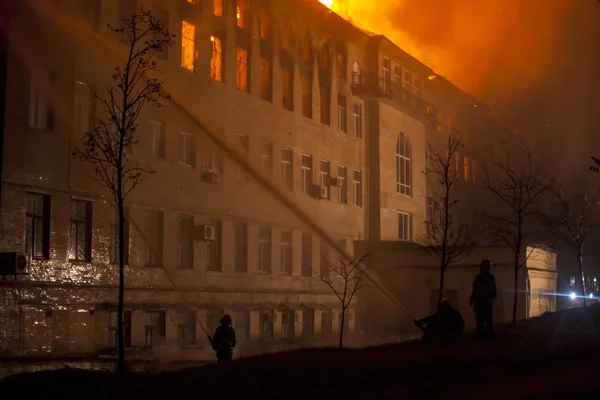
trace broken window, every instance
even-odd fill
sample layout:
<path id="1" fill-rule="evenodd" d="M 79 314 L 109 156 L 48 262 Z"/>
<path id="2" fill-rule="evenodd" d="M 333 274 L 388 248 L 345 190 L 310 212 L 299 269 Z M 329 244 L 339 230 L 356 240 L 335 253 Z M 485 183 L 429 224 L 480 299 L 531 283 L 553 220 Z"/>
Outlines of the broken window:
<path id="1" fill-rule="evenodd" d="M 301 76 L 302 92 L 302 112 L 303 116 L 307 118 L 312 119 L 312 78 L 305 76 Z"/>
<path id="2" fill-rule="evenodd" d="M 282 181 L 284 188 L 290 191 L 293 191 L 293 150 L 284 148 L 282 150 Z"/>
<path id="3" fill-rule="evenodd" d="M 281 272 L 284 274 L 292 275 L 292 231 L 281 231 L 281 240 L 280 244 L 281 250 Z"/>
<path id="4" fill-rule="evenodd" d="M 180 165 L 191 167 L 195 167 L 195 143 L 192 134 L 181 131 L 180 134 Z"/>
<path id="5" fill-rule="evenodd" d="M 243 91 L 248 91 L 248 53 L 246 49 L 241 48 L 237 47 L 237 62 L 236 75 L 237 89 Z"/>
<path id="6" fill-rule="evenodd" d="M 271 273 L 271 229 L 267 227 L 259 227 L 258 252 L 259 259 L 259 263 L 258 268 L 259 272 L 267 273 Z"/>
<path id="7" fill-rule="evenodd" d="M 407 135 L 403 132 L 401 132 L 397 140 L 396 162 L 397 166 L 397 192 L 404 195 L 411 196 L 412 194 L 412 172 L 411 149 L 410 142 Z"/>
<path id="8" fill-rule="evenodd" d="M 313 179 L 313 160 L 312 155 L 306 154 L 302 154 L 302 194 L 312 195 Z"/>
<path id="9" fill-rule="evenodd" d="M 326 86 L 322 85 L 320 87 L 321 115 L 321 123 L 325 125 L 330 125 L 330 112 L 331 114 L 330 105 L 330 97 L 329 90 Z"/>
<path id="10" fill-rule="evenodd" d="M 178 320 L 178 343 L 182 346 L 191 345 L 196 342 L 196 311 L 192 310 L 186 311 L 179 311 Z"/>
<path id="11" fill-rule="evenodd" d="M 224 12 L 224 0 L 212 0 L 212 11 L 214 15 L 222 17 Z"/>
<path id="12" fill-rule="evenodd" d="M 242 29 L 247 27 L 247 19 L 248 5 L 247 0 L 237 0 L 236 10 L 236 14 L 237 26 Z"/>
<path id="13" fill-rule="evenodd" d="M 51 201 L 49 195 L 34 193 L 27 193 L 26 214 L 26 234 L 25 247 L 27 256 L 36 259 L 49 259 L 50 232 L 50 207 Z"/>
<path id="14" fill-rule="evenodd" d="M 261 83 L 260 90 L 261 100 L 272 101 L 272 84 L 271 63 L 267 59 L 261 58 L 261 62 L 260 67 L 261 67 L 260 74 Z"/>
<path id="15" fill-rule="evenodd" d="M 194 265 L 194 217 L 189 215 L 181 215 L 178 217 L 179 223 L 179 259 L 178 265 L 180 269 L 193 269 Z"/>
<path id="16" fill-rule="evenodd" d="M 248 228 L 247 224 L 241 223 L 235 223 L 235 258 L 234 271 L 243 273 L 247 272 L 248 256 Z"/>
<path id="17" fill-rule="evenodd" d="M 338 95 L 338 130 L 339 130 L 345 133 L 347 132 L 347 99 L 345 95 L 339 94 Z"/>
<path id="18" fill-rule="evenodd" d="M 360 170 L 354 170 L 353 177 L 353 192 L 354 204 L 359 207 L 362 207 L 362 175 Z"/>
<path id="19" fill-rule="evenodd" d="M 69 254 L 69 259 L 75 261 L 90 262 L 91 260 L 92 222 L 92 203 L 89 201 L 79 200 L 73 199 L 71 203 L 70 239 Z"/>
<path id="20" fill-rule="evenodd" d="M 282 68 L 282 106 L 287 109 L 293 111 L 294 100 L 293 97 L 293 76 L 291 71 L 285 68 Z"/>
<path id="21" fill-rule="evenodd" d="M 346 59 L 342 53 L 340 52 L 337 57 L 337 74 L 338 78 L 342 78 L 342 79 L 346 78 Z"/>
<path id="22" fill-rule="evenodd" d="M 362 138 L 362 105 L 358 104 L 354 104 L 353 107 L 353 125 L 354 137 L 357 138 Z"/>
<path id="23" fill-rule="evenodd" d="M 312 255 L 313 251 L 312 240 L 312 236 L 307 234 L 302 234 L 302 250 L 301 254 L 302 260 L 301 259 L 302 265 L 302 276 L 308 277 L 312 277 Z"/>
<path id="24" fill-rule="evenodd" d="M 119 218 L 117 205 L 111 208 L 111 219 L 109 239 L 109 260 L 110 264 L 119 265 Z M 124 209 L 123 243 L 124 266 L 129 264 L 129 243 L 130 225 L 129 210 L 126 206 Z"/>
<path id="25" fill-rule="evenodd" d="M 163 260 L 163 211 L 146 210 L 146 229 L 141 233 L 147 247 L 147 250 L 145 266 L 150 267 L 158 267 L 162 266 Z"/>
<path id="26" fill-rule="evenodd" d="M 272 175 L 272 168 L 273 170 L 272 163 L 273 165 L 272 158 L 272 144 L 265 141 L 260 141 L 260 151 L 259 155 L 260 159 L 260 165 L 261 169 L 265 175 L 270 176 Z"/>
<path id="27" fill-rule="evenodd" d="M 158 311 L 144 311 L 145 337 L 145 347 L 153 347 L 162 344 L 166 339 L 166 310 L 160 310 Z"/>
<path id="28" fill-rule="evenodd" d="M 340 165 L 338 165 L 338 175 L 337 179 L 338 199 L 339 202 L 345 204 L 347 203 L 347 190 L 346 186 L 347 174 L 347 167 Z"/>
<path id="29" fill-rule="evenodd" d="M 182 22 L 181 56 L 181 66 L 186 69 L 193 72 L 196 71 L 196 45 L 195 43 L 196 29 L 195 25 L 184 20 Z"/>
<path id="30" fill-rule="evenodd" d="M 401 211 L 398 211 L 398 239 L 401 241 L 412 241 L 412 214 Z"/>
<path id="31" fill-rule="evenodd" d="M 219 82 L 223 82 L 223 56 L 222 41 L 219 37 L 211 36 L 210 38 L 212 46 L 212 50 L 210 62 L 210 75 L 212 79 Z"/>

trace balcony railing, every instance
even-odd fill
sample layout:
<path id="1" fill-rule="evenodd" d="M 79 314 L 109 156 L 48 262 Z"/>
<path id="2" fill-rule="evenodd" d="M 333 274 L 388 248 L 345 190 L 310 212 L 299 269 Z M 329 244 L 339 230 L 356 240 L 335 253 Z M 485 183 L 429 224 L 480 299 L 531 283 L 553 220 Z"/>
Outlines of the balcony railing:
<path id="1" fill-rule="evenodd" d="M 429 125 L 433 125 L 437 124 L 437 118 L 438 110 L 419 96 L 414 95 L 411 90 L 403 87 L 399 83 L 395 82 L 388 78 L 380 78 L 379 83 L 379 95 L 387 97 L 399 104 L 404 108 L 411 112 L 416 118 L 420 119 Z"/>

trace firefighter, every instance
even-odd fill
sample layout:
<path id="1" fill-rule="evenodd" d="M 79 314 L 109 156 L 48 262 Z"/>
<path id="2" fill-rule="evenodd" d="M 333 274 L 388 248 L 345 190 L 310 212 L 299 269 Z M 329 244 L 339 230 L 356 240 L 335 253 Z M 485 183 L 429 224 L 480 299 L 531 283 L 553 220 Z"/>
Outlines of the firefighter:
<path id="1" fill-rule="evenodd" d="M 497 291 L 495 278 L 490 272 L 492 265 L 491 261 L 486 259 L 481 261 L 480 266 L 480 271 L 473 281 L 473 287 L 469 305 L 472 306 L 476 315 L 477 331 L 480 336 L 493 335 L 493 306 Z"/>
<path id="2" fill-rule="evenodd" d="M 228 363 L 232 361 L 233 349 L 236 345 L 235 329 L 232 326 L 232 320 L 230 314 L 225 314 L 220 321 L 220 325 L 216 330 L 211 341 L 211 345 L 214 351 L 216 351 L 216 356 L 219 363 Z"/>
<path id="3" fill-rule="evenodd" d="M 423 338 L 425 339 L 462 336 L 464 332 L 464 320 L 460 312 L 453 308 L 449 301 L 444 298 L 440 304 L 436 313 L 428 317 L 415 321 L 415 323 L 424 333 Z"/>

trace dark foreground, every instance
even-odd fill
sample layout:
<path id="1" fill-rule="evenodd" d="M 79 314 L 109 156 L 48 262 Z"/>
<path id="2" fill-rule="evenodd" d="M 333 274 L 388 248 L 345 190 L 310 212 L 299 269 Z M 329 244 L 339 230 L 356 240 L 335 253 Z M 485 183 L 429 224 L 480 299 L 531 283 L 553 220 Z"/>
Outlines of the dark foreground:
<path id="1" fill-rule="evenodd" d="M 125 384 L 118 385 L 112 373 L 67 369 L 10 376 L 0 383 L 1 398 L 50 399 L 151 399 L 216 398 L 347 399 L 372 398 L 387 399 L 600 399 L 600 306 L 594 306 L 586 313 L 580 309 L 548 315 L 500 330 L 495 338 L 466 337 L 460 342 L 441 344 L 416 342 L 360 349 L 313 349 L 241 359 L 228 366 L 211 365 L 174 372 L 130 374 Z"/>

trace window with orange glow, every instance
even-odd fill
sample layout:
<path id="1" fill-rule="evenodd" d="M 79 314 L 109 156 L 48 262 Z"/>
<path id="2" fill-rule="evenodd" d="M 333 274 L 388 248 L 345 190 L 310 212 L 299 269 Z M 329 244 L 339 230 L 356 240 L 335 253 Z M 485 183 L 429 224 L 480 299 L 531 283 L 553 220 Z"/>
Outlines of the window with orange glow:
<path id="1" fill-rule="evenodd" d="M 268 101 L 272 101 L 272 84 L 271 63 L 267 59 L 261 58 L 260 71 L 261 82 L 260 89 L 261 99 Z"/>
<path id="2" fill-rule="evenodd" d="M 344 55 L 342 53 L 338 53 L 337 60 L 337 76 L 340 78 L 345 78 L 346 76 L 346 64 Z"/>
<path id="3" fill-rule="evenodd" d="M 248 8 L 248 5 L 247 0 L 237 0 L 236 10 L 237 26 L 240 28 L 246 28 L 246 20 Z"/>
<path id="4" fill-rule="evenodd" d="M 463 169 L 464 181 L 467 182 L 469 181 L 470 177 L 470 168 L 469 159 L 466 155 L 464 158 L 463 156 Z"/>
<path id="5" fill-rule="evenodd" d="M 248 73 L 247 54 L 247 50 L 241 48 L 237 48 L 237 71 L 236 76 L 237 88 L 242 91 L 248 91 Z"/>
<path id="6" fill-rule="evenodd" d="M 223 15 L 224 8 L 223 5 L 224 0 L 212 0 L 213 2 L 212 7 L 212 11 L 214 15 L 222 17 Z"/>
<path id="7" fill-rule="evenodd" d="M 270 28 L 269 21 L 269 15 L 267 11 L 263 9 L 260 14 L 260 35 L 262 39 L 267 39 L 269 35 Z"/>
<path id="8" fill-rule="evenodd" d="M 301 52 L 301 57 L 303 61 L 309 61 L 311 60 L 312 46 L 312 40 L 309 32 L 307 31 L 302 41 Z"/>
<path id="9" fill-rule="evenodd" d="M 291 27 L 287 24 L 285 24 L 282 29 L 281 32 L 281 46 L 282 50 L 289 52 L 291 52 L 292 48 L 292 34 Z"/>
<path id="10" fill-rule="evenodd" d="M 211 36 L 211 40 L 212 50 L 210 62 L 210 75 L 212 79 L 219 82 L 223 82 L 223 62 L 222 43 L 221 39 L 215 36 Z"/>
<path id="11" fill-rule="evenodd" d="M 329 49 L 327 45 L 323 44 L 322 48 L 321 46 L 320 57 L 319 56 L 320 61 L 319 64 L 321 69 L 326 70 L 328 69 L 329 65 Z"/>
<path id="12" fill-rule="evenodd" d="M 293 110 L 293 86 L 292 73 L 288 70 L 282 67 L 282 102 L 283 107 L 289 110 Z"/>
<path id="13" fill-rule="evenodd" d="M 188 3 L 195 4 L 197 3 L 197 0 L 187 0 Z"/>
<path id="14" fill-rule="evenodd" d="M 188 22 L 184 20 L 182 23 L 181 62 L 181 66 L 186 69 L 190 71 L 195 71 L 195 62 L 196 57 L 195 36 L 196 32 L 195 29 L 195 25 Z"/>

